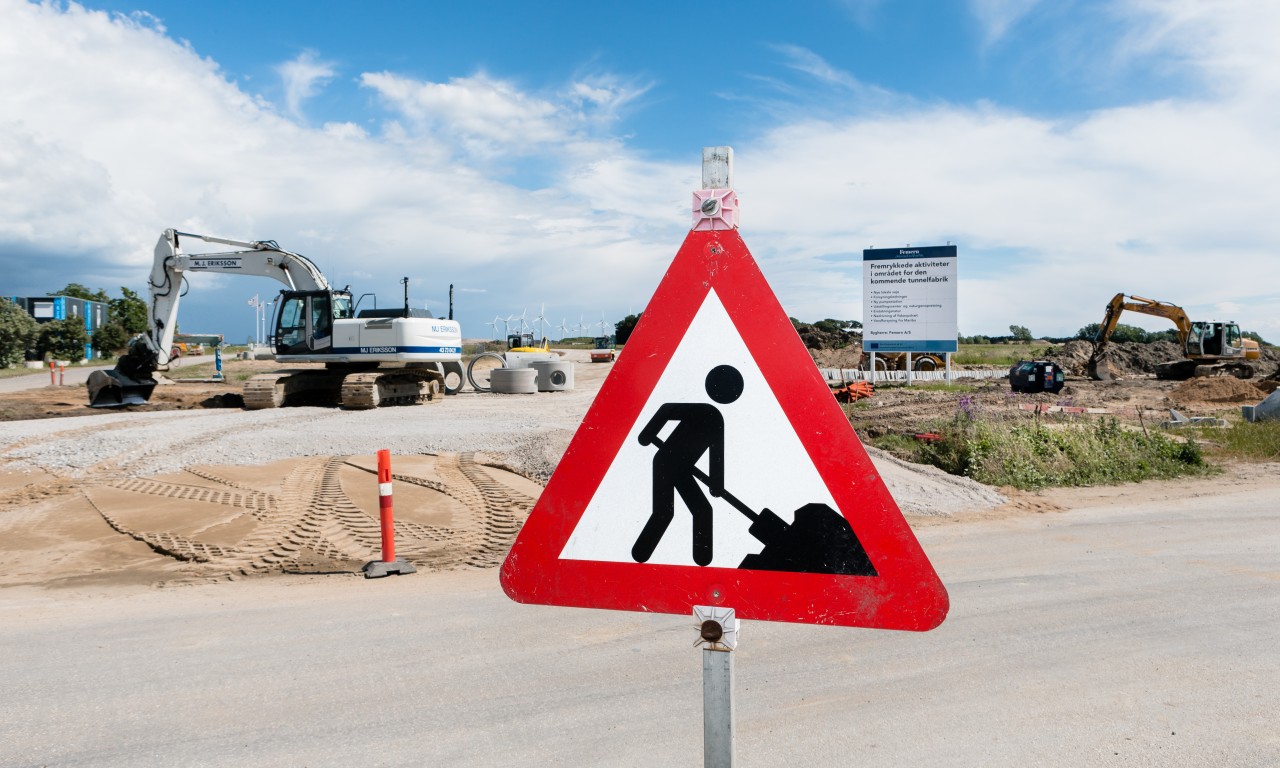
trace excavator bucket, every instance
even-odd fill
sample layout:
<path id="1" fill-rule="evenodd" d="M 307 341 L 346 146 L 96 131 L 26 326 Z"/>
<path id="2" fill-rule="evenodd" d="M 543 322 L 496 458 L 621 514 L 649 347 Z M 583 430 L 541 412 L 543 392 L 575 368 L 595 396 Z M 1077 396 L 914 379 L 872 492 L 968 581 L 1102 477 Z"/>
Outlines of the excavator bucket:
<path id="1" fill-rule="evenodd" d="M 88 377 L 87 386 L 89 394 L 89 405 L 96 408 L 146 404 L 157 384 L 155 380 L 149 378 L 140 380 L 131 378 L 117 370 L 94 370 Z"/>
<path id="2" fill-rule="evenodd" d="M 1086 364 L 1086 374 L 1090 379 L 1098 381 L 1111 381 L 1115 379 L 1115 374 L 1105 353 L 1106 347 L 1095 343 L 1095 347 Z"/>

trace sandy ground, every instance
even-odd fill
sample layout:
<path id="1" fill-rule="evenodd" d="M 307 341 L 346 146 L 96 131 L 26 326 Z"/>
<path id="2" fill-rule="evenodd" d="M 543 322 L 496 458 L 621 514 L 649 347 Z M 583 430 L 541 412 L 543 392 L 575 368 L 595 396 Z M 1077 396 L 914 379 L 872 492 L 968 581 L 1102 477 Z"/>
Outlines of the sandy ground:
<path id="1" fill-rule="evenodd" d="M 222 407 L 249 373 L 274 367 L 270 362 L 227 361 L 227 382 L 215 383 L 193 378 L 159 387 L 150 404 L 124 410 L 87 408 L 83 386 L 41 386 L 0 396 L 0 586 L 152 585 L 317 573 L 351 573 L 380 555 L 374 452 L 383 447 L 394 451 L 398 553 L 426 571 L 497 566 L 612 364 L 588 364 L 583 353 L 575 353 L 575 390 L 514 397 L 464 392 L 441 403 L 355 412 L 309 407 L 250 412 Z M 1059 395 L 1013 395 L 1002 380 L 987 381 L 965 395 L 914 388 L 883 388 L 872 398 L 847 408 L 860 434 L 912 433 L 966 409 L 997 418 L 1034 419 L 1034 407 L 1088 408 L 1105 413 L 1057 414 L 1058 418 L 1095 419 L 1107 415 L 1152 428 L 1175 407 L 1187 415 L 1223 415 L 1263 396 L 1250 384 L 1229 378 L 1178 383 L 1141 379 L 1103 383 L 1073 379 Z M 1225 482 L 1234 488 L 1271 484 L 1279 474 L 1253 465 L 1231 466 L 1224 478 L 1101 489 L 1063 489 L 1037 494 L 990 488 L 872 450 L 873 461 L 912 525 L 1060 511 L 1094 499 L 1211 494 Z"/>
<path id="2" fill-rule="evenodd" d="M 151 406 L 120 412 L 87 409 L 81 387 L 46 388 L 0 397 L 0 439 L 0 670 L 8 693 L 0 703 L 0 765 L 697 765 L 701 734 L 701 688 L 690 617 L 516 605 L 500 592 L 495 569 L 611 365 L 577 364 L 575 391 L 523 396 L 460 394 L 439 404 L 352 412 L 310 407 L 251 412 L 213 407 L 232 387 L 199 383 L 164 386 Z M 1236 464 L 1214 478 L 1025 493 L 989 488 L 872 452 L 873 460 L 949 590 L 953 610 L 941 628 L 923 635 L 749 622 L 738 655 L 739 756 L 741 765 L 1275 765 L 1280 753 L 1273 727 L 1277 665 L 1276 534 L 1280 464 Z M 1176 406 L 1189 415 L 1227 415 L 1252 393 L 1225 381 L 1175 385 L 1146 379 L 1099 384 L 1073 380 L 1061 395 L 1011 396 L 1001 381 L 965 394 L 881 388 L 868 404 L 849 408 L 857 429 L 908 432 L 969 407 L 999 418 L 1033 418 L 1028 405 L 1100 409 L 1129 425 L 1150 427 Z M 374 451 L 392 449 L 400 553 L 420 567 L 416 576 L 368 581 L 352 574 L 379 552 Z"/>

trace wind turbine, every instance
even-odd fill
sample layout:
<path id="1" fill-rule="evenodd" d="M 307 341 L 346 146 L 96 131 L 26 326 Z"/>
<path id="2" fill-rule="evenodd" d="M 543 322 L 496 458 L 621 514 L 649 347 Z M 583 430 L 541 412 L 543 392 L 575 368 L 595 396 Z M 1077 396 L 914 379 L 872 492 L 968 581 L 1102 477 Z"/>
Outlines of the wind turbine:
<path id="1" fill-rule="evenodd" d="M 533 321 L 533 323 L 537 324 L 539 328 L 538 338 L 545 338 L 545 303 L 543 303 L 540 309 L 540 313 Z"/>
<path id="2" fill-rule="evenodd" d="M 486 324 L 490 325 L 493 329 L 495 339 L 499 338 L 497 337 L 497 323 L 501 322 L 501 318 L 495 315 L 494 319 Z"/>

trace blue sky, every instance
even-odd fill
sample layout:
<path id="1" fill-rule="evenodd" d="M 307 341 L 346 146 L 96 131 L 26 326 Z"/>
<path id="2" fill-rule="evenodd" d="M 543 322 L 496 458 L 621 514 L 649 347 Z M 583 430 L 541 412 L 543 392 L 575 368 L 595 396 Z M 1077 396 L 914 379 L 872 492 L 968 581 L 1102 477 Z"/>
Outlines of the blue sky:
<path id="1" fill-rule="evenodd" d="M 960 332 L 1000 334 L 1015 322 L 1043 335 L 1065 335 L 1100 318 L 1109 296 L 1121 291 L 1182 304 L 1196 318 L 1235 319 L 1273 341 L 1280 338 L 1280 216 L 1278 125 L 1280 7 L 1258 2 L 977 0 L 922 3 L 847 0 L 782 11 L 776 3 L 742 2 L 716 9 L 673 3 L 259 3 L 103 2 L 42 4 L 0 1 L 0 294 L 33 296 L 75 281 L 94 287 L 143 289 L 155 241 L 165 227 L 241 239 L 273 239 L 316 260 L 334 283 L 398 304 L 401 275 L 411 277 L 411 299 L 442 315 L 453 282 L 456 312 L 468 337 L 492 336 L 494 317 L 547 315 L 551 327 L 614 321 L 644 306 L 687 230 L 689 192 L 698 185 L 701 146 L 733 145 L 744 237 L 789 314 L 804 320 L 861 318 L 861 249 L 954 242 L 960 247 Z M 182 329 L 246 339 L 254 322 L 247 298 L 276 293 L 270 280 L 194 276 L 179 316 Z M 1162 330 L 1164 320 L 1126 316 L 1132 324 Z"/>

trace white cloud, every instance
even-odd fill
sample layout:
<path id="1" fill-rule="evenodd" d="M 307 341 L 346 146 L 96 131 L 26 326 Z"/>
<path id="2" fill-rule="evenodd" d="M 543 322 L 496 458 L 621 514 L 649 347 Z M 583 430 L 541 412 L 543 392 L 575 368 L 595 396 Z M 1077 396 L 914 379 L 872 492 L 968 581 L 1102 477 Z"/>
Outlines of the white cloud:
<path id="1" fill-rule="evenodd" d="M 1277 34 L 1280 29 L 1280 4 L 1244 0 L 1127 0 L 1115 4 L 1115 12 L 1127 30 L 1117 50 L 1120 59 L 1129 59 L 1160 55 L 1170 58 L 1173 66 L 1183 67 L 1196 74 L 1212 90 L 1236 100 L 1274 97 L 1280 88 L 1280 58 L 1275 55 Z"/>
<path id="2" fill-rule="evenodd" d="M 361 83 L 375 91 L 394 110 L 405 116 L 418 130 L 440 138 L 456 140 L 469 153 L 482 157 L 536 152 L 543 146 L 569 140 L 572 134 L 572 123 L 556 103 L 526 95 L 511 83 L 491 78 L 483 74 L 454 79 L 447 83 L 424 82 L 387 72 L 362 74 Z"/>
<path id="3" fill-rule="evenodd" d="M 596 123 L 602 126 L 607 126 L 622 117 L 622 113 L 651 89 L 652 85 L 624 81 L 615 76 L 606 74 L 594 74 L 582 77 L 570 85 L 568 99 L 577 106 L 581 120 Z"/>
<path id="4" fill-rule="evenodd" d="M 318 60 L 314 51 L 304 51 L 292 60 L 279 65 L 276 69 L 281 78 L 284 87 L 286 106 L 289 112 L 296 117 L 302 117 L 301 107 L 303 102 L 316 94 L 320 88 L 333 78 L 336 72 L 332 63 Z"/>
<path id="5" fill-rule="evenodd" d="M 684 236 L 688 192 L 699 184 L 698 146 L 654 161 L 629 147 L 619 128 L 650 87 L 607 75 L 582 76 L 543 94 L 483 73 L 434 84 L 389 71 L 360 78 L 396 118 L 372 129 L 352 119 L 311 127 L 292 117 L 327 75 L 316 53 L 296 76 L 296 100 L 281 109 L 243 91 L 212 62 L 150 21 L 60 6 L 0 0 L 0 94 L 0 259 L 8 293 L 49 290 L 72 280 L 96 287 L 141 286 L 159 230 L 169 226 L 233 237 L 273 238 L 316 259 L 334 282 L 397 297 L 401 275 L 439 311 L 451 282 L 479 337 L 492 316 L 546 303 L 552 318 L 639 311 Z M 1098 319 L 1108 297 L 1122 291 L 1180 303 L 1195 317 L 1232 316 L 1270 339 L 1280 339 L 1279 190 L 1269 183 L 1280 170 L 1280 103 L 1272 98 L 1280 79 L 1269 45 L 1280 29 L 1277 12 L 1232 4 L 1134 2 L 1115 5 L 1115 15 L 1134 30 L 1115 55 L 1153 58 L 1190 71 L 1206 84 L 1200 97 L 1145 102 L 1061 118 L 1038 117 L 987 104 L 928 104 L 893 94 L 895 110 L 871 110 L 846 96 L 876 91 L 799 45 L 783 50 L 790 64 L 827 88 L 823 111 L 793 109 L 778 126 L 754 125 L 735 146 L 744 236 L 789 313 L 803 319 L 860 317 L 860 250 L 869 246 L 955 242 L 961 247 L 961 330 L 992 334 L 1016 322 L 1038 333 L 1067 333 Z M 264 285 L 228 278 L 215 288 L 193 284 L 190 303 L 233 294 L 236 307 Z M 538 162 L 540 181 L 524 190 L 506 181 L 515 162 Z"/>
<path id="6" fill-rule="evenodd" d="M 834 269 L 818 259 L 845 254 L 855 261 L 864 247 L 955 242 L 961 247 L 961 329 L 999 330 L 1018 318 L 1038 332 L 1062 334 L 1097 320 L 1109 296 L 1122 291 L 1180 303 L 1194 316 L 1214 313 L 1214 305 L 1232 301 L 1242 308 L 1238 320 L 1280 337 L 1276 319 L 1261 310 L 1280 284 L 1280 264 L 1273 253 L 1280 238 L 1280 219 L 1268 213 L 1280 207 L 1280 191 L 1255 182 L 1259 166 L 1277 168 L 1280 156 L 1245 113 L 1223 104 L 1161 104 L 1101 111 L 1073 122 L 1040 120 L 993 108 L 966 110 L 942 107 L 883 117 L 790 125 L 748 151 L 768 161 L 753 164 L 737 185 L 744 196 L 744 224 L 775 254 L 787 282 L 799 292 L 814 285 L 798 316 L 818 315 L 835 273 L 843 278 L 849 317 L 856 317 L 861 273 Z"/>
<path id="7" fill-rule="evenodd" d="M 808 49 L 793 45 L 779 45 L 774 48 L 782 53 L 788 61 L 789 66 L 828 84 L 851 89 L 862 86 L 851 74 L 838 69 L 829 64 L 825 59 Z"/>
<path id="8" fill-rule="evenodd" d="M 623 111 L 646 92 L 649 86 L 624 82 L 613 76 L 601 74 L 582 77 L 569 84 L 561 93 L 541 96 L 524 92 L 513 82 L 497 79 L 482 73 L 441 83 L 422 81 L 387 72 L 362 74 L 361 84 L 375 91 L 390 110 L 399 114 L 408 125 L 390 124 L 388 136 L 397 135 L 408 143 L 450 153 L 462 160 L 483 164 L 511 158 L 558 156 L 566 158 L 598 156 L 609 151 L 608 132 Z"/>
<path id="9" fill-rule="evenodd" d="M 1019 21 L 1025 17 L 1039 4 L 1041 0 L 969 0 L 970 9 L 983 27 L 984 45 L 991 45 L 1001 40 Z"/>

